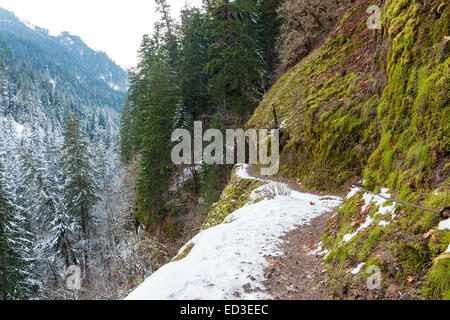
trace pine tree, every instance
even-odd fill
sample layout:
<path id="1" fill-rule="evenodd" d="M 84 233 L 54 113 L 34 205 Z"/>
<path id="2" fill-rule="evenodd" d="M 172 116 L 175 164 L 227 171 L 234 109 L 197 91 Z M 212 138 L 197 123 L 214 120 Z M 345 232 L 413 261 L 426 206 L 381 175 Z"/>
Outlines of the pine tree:
<path id="1" fill-rule="evenodd" d="M 64 268 L 77 263 L 77 259 L 72 242 L 74 238 L 75 227 L 73 223 L 73 218 L 68 214 L 63 201 L 63 193 L 61 189 L 62 184 L 62 175 L 60 162 L 56 150 L 58 147 L 56 141 L 48 141 L 46 153 L 47 157 L 43 160 L 42 169 L 38 171 L 38 206 L 39 218 L 37 224 L 41 226 L 42 234 L 37 240 L 36 248 L 36 252 L 47 279 L 43 279 L 43 281 L 55 285 L 64 272 Z"/>
<path id="2" fill-rule="evenodd" d="M 136 139 L 133 138 L 133 124 L 134 120 L 133 118 L 131 106 L 129 100 L 127 99 L 124 104 L 122 108 L 121 120 L 120 137 L 120 158 L 122 163 L 127 164 L 135 153 L 136 147 Z"/>
<path id="3" fill-rule="evenodd" d="M 14 205 L 20 213 L 22 222 L 21 226 L 24 231 L 22 237 L 27 240 L 22 247 L 21 254 L 23 258 L 27 260 L 27 269 L 26 269 L 28 281 L 33 288 L 34 286 L 36 293 L 40 290 L 38 265 L 39 263 L 35 250 L 35 246 L 38 236 L 43 233 L 42 230 L 45 225 L 41 219 L 40 205 L 39 192 L 39 187 L 42 183 L 43 178 L 46 174 L 44 166 L 42 141 L 37 128 L 33 127 L 31 137 L 23 142 L 21 148 L 17 151 L 20 165 L 17 180 L 19 181 L 14 191 L 15 196 Z"/>
<path id="4" fill-rule="evenodd" d="M 64 202 L 69 215 L 75 219 L 81 229 L 81 248 L 83 255 L 82 257 L 83 267 L 87 267 L 88 252 L 89 228 L 91 217 L 90 211 L 98 200 L 96 193 L 97 187 L 95 181 L 95 176 L 92 166 L 90 162 L 92 158 L 89 149 L 88 140 L 85 131 L 83 131 L 81 117 L 77 114 L 70 114 L 66 119 L 64 129 L 63 160 L 64 164 L 63 169 L 63 173 L 65 178 L 64 193 Z"/>
<path id="5" fill-rule="evenodd" d="M 187 122 L 191 119 L 196 120 L 200 120 L 202 116 L 207 115 L 210 111 L 209 109 L 210 105 L 208 93 L 208 87 L 209 77 L 206 68 L 208 60 L 208 49 L 210 42 L 206 34 L 207 16 L 196 8 L 185 8 L 181 14 L 181 24 L 179 27 L 179 35 L 181 39 L 180 57 L 178 63 L 177 72 L 180 80 L 180 84 L 183 106 L 183 110 L 186 114 Z"/>
<path id="6" fill-rule="evenodd" d="M 148 93 L 148 89 L 147 85 L 149 75 L 148 71 L 157 60 L 156 52 L 160 46 L 161 38 L 158 32 L 159 28 L 155 28 L 155 35 L 151 37 L 144 35 L 140 48 L 138 52 L 139 61 L 138 65 L 129 72 L 130 84 L 126 101 L 122 108 L 122 125 L 120 130 L 121 142 L 121 157 L 123 162 L 126 163 L 135 155 L 141 151 L 143 144 L 143 138 L 142 129 L 145 124 L 146 111 L 148 106 L 146 102 Z"/>
<path id="7" fill-rule="evenodd" d="M 171 159 L 171 135 L 174 128 L 174 122 L 175 112 L 180 99 L 178 87 L 175 81 L 176 77 L 174 73 L 167 62 L 161 56 L 161 60 L 153 65 L 149 72 L 148 86 L 149 90 L 149 94 L 147 98 L 147 109 L 145 126 L 141 128 L 143 135 L 142 162 L 141 160 L 142 169 L 138 183 L 138 218 L 147 224 L 151 222 L 159 222 L 163 215 L 168 186 L 168 178 L 173 166 Z"/>
<path id="8" fill-rule="evenodd" d="M 140 156 L 142 169 L 137 185 L 138 218 L 143 224 L 157 223 L 161 220 L 168 209 L 169 196 L 167 190 L 173 167 L 170 158 L 170 135 L 174 128 L 184 127 L 191 130 L 193 120 L 202 120 L 218 128 L 224 128 L 230 125 L 242 125 L 247 119 L 258 103 L 268 85 L 269 74 L 275 63 L 274 45 L 277 32 L 277 23 L 270 20 L 276 16 L 276 8 L 281 0 L 219 0 L 207 2 L 205 11 L 187 7 L 182 11 L 181 22 L 177 27 L 170 15 L 170 9 L 165 0 L 156 0 L 157 10 L 161 15 L 161 19 L 155 25 L 153 36 L 144 36 L 139 53 L 139 63 L 130 73 L 130 88 L 128 92 L 127 100 L 122 109 L 121 146 L 121 161 L 126 164 L 136 155 Z M 228 169 L 224 168 L 223 177 Z"/>
<path id="9" fill-rule="evenodd" d="M 0 161 L 0 298 L 4 300 L 19 299 L 27 298 L 29 293 L 29 285 L 27 282 L 27 261 L 21 256 L 21 248 L 28 240 L 23 238 L 25 232 L 20 226 L 23 222 L 20 216 L 15 212 L 3 173 L 3 166 Z"/>
<path id="10" fill-rule="evenodd" d="M 280 28 L 282 24 L 282 21 L 277 12 L 283 1 L 281 0 L 262 0 L 257 2 L 256 7 L 258 26 L 258 36 L 261 46 L 262 53 L 264 58 L 265 64 L 269 73 L 270 78 L 268 83 L 266 83 L 266 90 L 274 80 L 274 76 L 272 74 L 276 69 L 278 62 L 278 54 L 276 48 L 276 43 L 280 32 Z"/>
<path id="11" fill-rule="evenodd" d="M 160 50 L 165 52 L 167 59 L 168 64 L 173 68 L 176 64 L 178 62 L 179 56 L 178 40 L 175 33 L 175 23 L 171 16 L 170 11 L 170 6 L 167 2 L 167 0 L 155 0 L 156 8 L 156 12 L 160 13 L 161 18 L 155 25 L 156 33 L 161 39 L 160 46 Z"/>
<path id="12" fill-rule="evenodd" d="M 258 37 L 256 2 L 252 0 L 224 0 L 210 3 L 208 10 L 211 17 L 208 28 L 212 43 L 208 49 L 209 57 L 208 68 L 210 76 L 209 93 L 213 102 L 223 114 L 231 112 L 239 118 L 239 122 L 246 121 L 258 103 L 263 93 L 264 79 L 267 75 L 267 71 L 262 54 L 262 49 Z"/>

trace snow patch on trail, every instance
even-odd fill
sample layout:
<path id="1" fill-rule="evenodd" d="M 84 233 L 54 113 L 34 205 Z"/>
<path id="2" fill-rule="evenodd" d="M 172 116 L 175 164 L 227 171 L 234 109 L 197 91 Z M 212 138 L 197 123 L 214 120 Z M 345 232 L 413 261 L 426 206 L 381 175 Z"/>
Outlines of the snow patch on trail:
<path id="1" fill-rule="evenodd" d="M 248 170 L 250 166 L 248 164 L 244 164 L 244 165 L 238 167 L 238 168 L 236 171 L 236 176 L 237 176 L 242 179 L 253 180 L 264 181 L 266 181 L 249 175 Z"/>
<path id="2" fill-rule="evenodd" d="M 307 253 L 308 254 L 310 255 L 323 256 L 329 253 L 329 250 L 325 249 L 323 249 L 323 245 L 322 241 L 317 244 L 315 249 Z M 306 246 L 305 250 L 307 248 Z"/>
<path id="3" fill-rule="evenodd" d="M 281 237 L 298 226 L 309 223 L 312 219 L 332 210 L 340 204 L 342 199 L 335 197 L 323 197 L 291 190 L 291 196 L 280 195 L 253 204 L 249 204 L 232 213 L 225 219 L 224 223 L 201 232 L 187 243 L 194 245 L 189 253 L 184 259 L 170 263 L 162 267 L 148 278 L 125 299 L 130 300 L 177 299 L 259 299 L 266 299 L 271 297 L 257 289 L 263 290 L 264 270 L 268 265 L 266 255 L 283 256 L 281 248 L 282 242 Z M 245 166 L 237 170 L 238 176 L 245 179 L 256 179 L 249 176 Z M 247 285 L 258 291 L 249 293 L 242 288 Z"/>

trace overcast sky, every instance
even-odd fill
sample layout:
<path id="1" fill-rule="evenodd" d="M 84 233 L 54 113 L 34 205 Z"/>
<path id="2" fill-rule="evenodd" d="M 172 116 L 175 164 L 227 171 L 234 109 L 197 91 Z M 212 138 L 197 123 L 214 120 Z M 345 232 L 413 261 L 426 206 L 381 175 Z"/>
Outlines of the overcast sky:
<path id="1" fill-rule="evenodd" d="M 152 32 L 154 23 L 158 16 L 155 12 L 154 0 L 0 0 L 0 7 L 12 11 L 20 18 L 28 21 L 32 24 L 49 30 L 52 35 L 59 35 L 63 30 L 79 36 L 93 49 L 105 51 L 115 62 L 125 68 L 129 68 L 137 63 L 136 55 L 143 35 Z M 172 17 L 178 17 L 181 9 L 185 4 L 186 0 L 168 0 L 172 8 Z M 189 0 L 190 5 L 200 6 L 202 0 Z"/>

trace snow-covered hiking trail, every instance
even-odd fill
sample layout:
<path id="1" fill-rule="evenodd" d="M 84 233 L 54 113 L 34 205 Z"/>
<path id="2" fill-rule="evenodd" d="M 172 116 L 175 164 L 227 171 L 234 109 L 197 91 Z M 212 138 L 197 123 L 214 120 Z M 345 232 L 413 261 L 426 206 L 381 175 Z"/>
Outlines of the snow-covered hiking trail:
<path id="1" fill-rule="evenodd" d="M 274 195 L 279 190 L 280 195 L 271 196 L 257 202 L 245 205 L 228 216 L 222 224 L 202 231 L 181 249 L 180 253 L 191 247 L 190 251 L 186 257 L 178 261 L 171 262 L 159 269 L 148 278 L 125 299 L 129 300 L 162 299 L 274 299 L 275 295 L 268 292 L 265 286 L 267 271 L 274 264 L 271 259 L 284 257 L 283 247 L 286 243 L 282 238 L 295 230 L 311 223 L 314 219 L 331 212 L 342 202 L 341 198 L 334 196 L 323 196 L 297 191 L 288 184 L 259 178 L 249 175 L 248 166 L 241 166 L 236 173 L 240 179 L 259 179 L 265 183 L 251 194 L 255 196 L 268 191 Z"/>

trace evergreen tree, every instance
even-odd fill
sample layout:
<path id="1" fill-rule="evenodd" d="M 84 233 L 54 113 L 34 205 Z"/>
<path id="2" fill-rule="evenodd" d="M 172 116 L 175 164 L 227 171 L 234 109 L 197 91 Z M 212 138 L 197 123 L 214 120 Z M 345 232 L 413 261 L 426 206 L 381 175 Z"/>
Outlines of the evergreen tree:
<path id="1" fill-rule="evenodd" d="M 262 54 L 262 49 L 258 37 L 256 1 L 250 0 L 224 0 L 210 3 L 208 10 L 211 17 L 208 28 L 212 43 L 209 48 L 209 57 L 208 68 L 210 76 L 209 93 L 213 102 L 222 114 L 233 113 L 238 119 L 239 123 L 246 121 L 262 96 L 263 92 L 264 80 L 267 76 L 267 69 Z"/>
<path id="2" fill-rule="evenodd" d="M 126 163 L 137 153 L 141 152 L 143 135 L 142 130 L 145 124 L 146 110 L 148 106 L 146 103 L 148 92 L 147 84 L 149 75 L 148 71 L 156 61 L 156 53 L 160 45 L 161 38 L 158 33 L 159 28 L 156 28 L 155 35 L 151 39 L 148 35 L 144 35 L 138 54 L 139 60 L 137 67 L 132 69 L 129 74 L 130 82 L 127 99 L 122 109 L 122 125 L 120 130 L 121 142 L 121 154 L 122 160 Z"/>
<path id="3" fill-rule="evenodd" d="M 131 106 L 129 100 L 127 99 L 124 104 L 122 108 L 121 120 L 120 137 L 120 155 L 122 163 L 128 163 L 132 157 L 135 153 L 136 147 L 136 139 L 133 138 L 133 123 L 134 119 L 133 119 Z"/>
<path id="4" fill-rule="evenodd" d="M 160 38 L 160 50 L 165 52 L 167 59 L 168 64 L 173 68 L 176 64 L 179 57 L 178 40 L 175 33 L 175 23 L 171 16 L 170 11 L 170 6 L 167 2 L 167 0 L 155 0 L 156 8 L 156 12 L 160 13 L 161 18 L 155 25 L 156 33 Z"/>
<path id="5" fill-rule="evenodd" d="M 73 218 L 69 216 L 63 201 L 63 193 L 61 189 L 62 183 L 62 175 L 60 162 L 56 150 L 56 142 L 52 141 L 48 141 L 46 150 L 47 158 L 43 160 L 42 170 L 38 170 L 38 204 L 39 202 L 37 224 L 41 226 L 42 234 L 37 240 L 36 249 L 36 253 L 41 265 L 43 272 L 48 277 L 42 281 L 55 285 L 63 275 L 64 268 L 77 263 L 76 254 L 72 242 L 75 229 L 73 222 Z"/>
<path id="6" fill-rule="evenodd" d="M 64 129 L 63 160 L 64 164 L 63 169 L 63 173 L 66 180 L 64 187 L 64 202 L 69 215 L 75 219 L 81 229 L 81 245 L 83 253 L 83 267 L 86 268 L 87 260 L 89 233 L 89 226 L 91 219 L 90 209 L 96 204 L 98 198 L 96 194 L 97 187 L 95 181 L 95 175 L 91 163 L 92 156 L 90 152 L 86 133 L 83 131 L 81 117 L 77 114 L 70 114 L 66 119 Z"/>
<path id="7" fill-rule="evenodd" d="M 242 125 L 248 118 L 260 100 L 269 83 L 269 74 L 272 70 L 276 61 L 274 50 L 275 37 L 278 31 L 278 21 L 273 21 L 280 0 L 218 0 L 206 2 L 206 10 L 186 7 L 181 13 L 181 22 L 177 27 L 170 15 L 170 9 L 165 0 L 156 0 L 157 10 L 161 15 L 161 19 L 155 25 L 153 36 L 144 36 L 139 53 L 139 63 L 130 73 L 130 86 L 126 102 L 122 109 L 121 146 L 121 159 L 126 165 L 136 154 L 141 156 L 141 172 L 137 185 L 138 219 L 147 226 L 151 221 L 158 222 L 163 218 L 170 200 L 167 190 L 173 167 L 170 160 L 170 135 L 174 128 L 183 128 L 192 129 L 193 120 L 202 120 L 211 127 L 222 128 L 232 125 Z M 224 167 L 212 171 L 214 176 L 226 177 L 230 168 Z M 211 181 L 225 180 L 210 178 Z"/>
<path id="8" fill-rule="evenodd" d="M 48 174 L 45 170 L 45 166 L 43 156 L 42 140 L 40 137 L 38 128 L 32 127 L 31 137 L 23 142 L 21 147 L 17 152 L 19 156 L 17 160 L 20 163 L 17 180 L 19 182 L 16 186 L 14 192 L 14 203 L 22 218 L 21 226 L 24 231 L 22 237 L 27 240 L 22 247 L 21 252 L 22 257 L 27 260 L 27 277 L 29 282 L 36 291 L 40 289 L 39 280 L 38 260 L 35 250 L 35 246 L 38 236 L 43 233 L 42 229 L 45 225 L 41 218 L 39 192 L 39 188 L 42 182 L 44 176 Z"/>
<path id="9" fill-rule="evenodd" d="M 148 85 L 149 93 L 147 99 L 147 108 L 145 125 L 143 128 L 142 169 L 138 183 L 138 218 L 147 223 L 152 222 L 159 222 L 163 215 L 165 208 L 165 199 L 167 194 L 169 174 L 173 165 L 171 161 L 171 135 L 174 128 L 174 120 L 176 109 L 180 99 L 178 86 L 175 84 L 176 77 L 174 73 L 171 69 L 168 62 L 161 57 L 161 60 L 153 65 L 149 71 Z"/>
<path id="10" fill-rule="evenodd" d="M 24 299 L 29 297 L 29 283 L 26 281 L 28 276 L 26 272 L 27 266 L 27 262 L 22 256 L 21 252 L 23 244 L 28 245 L 28 239 L 25 238 L 25 232 L 21 227 L 23 221 L 14 208 L 3 171 L 3 166 L 0 158 L 0 298 L 4 300 L 19 299 Z"/>
<path id="11" fill-rule="evenodd" d="M 179 34 L 181 41 L 180 57 L 177 70 L 178 76 L 180 80 L 180 84 L 182 99 L 184 110 L 187 114 L 186 118 L 190 118 L 196 120 L 200 120 L 202 116 L 206 115 L 210 112 L 209 108 L 210 106 L 208 92 L 208 87 L 209 77 L 206 69 L 206 65 L 208 61 L 208 49 L 210 42 L 206 34 L 207 16 L 196 8 L 185 8 L 181 14 L 181 24 L 179 28 Z"/>
<path id="12" fill-rule="evenodd" d="M 272 74 L 276 69 L 278 62 L 278 54 L 276 48 L 276 43 L 280 32 L 280 28 L 282 24 L 282 21 L 277 12 L 283 1 L 281 0 L 262 0 L 257 2 L 256 7 L 258 26 L 258 37 L 260 41 L 263 57 L 270 77 L 269 82 L 265 84 L 267 90 L 274 80 L 274 76 Z"/>

